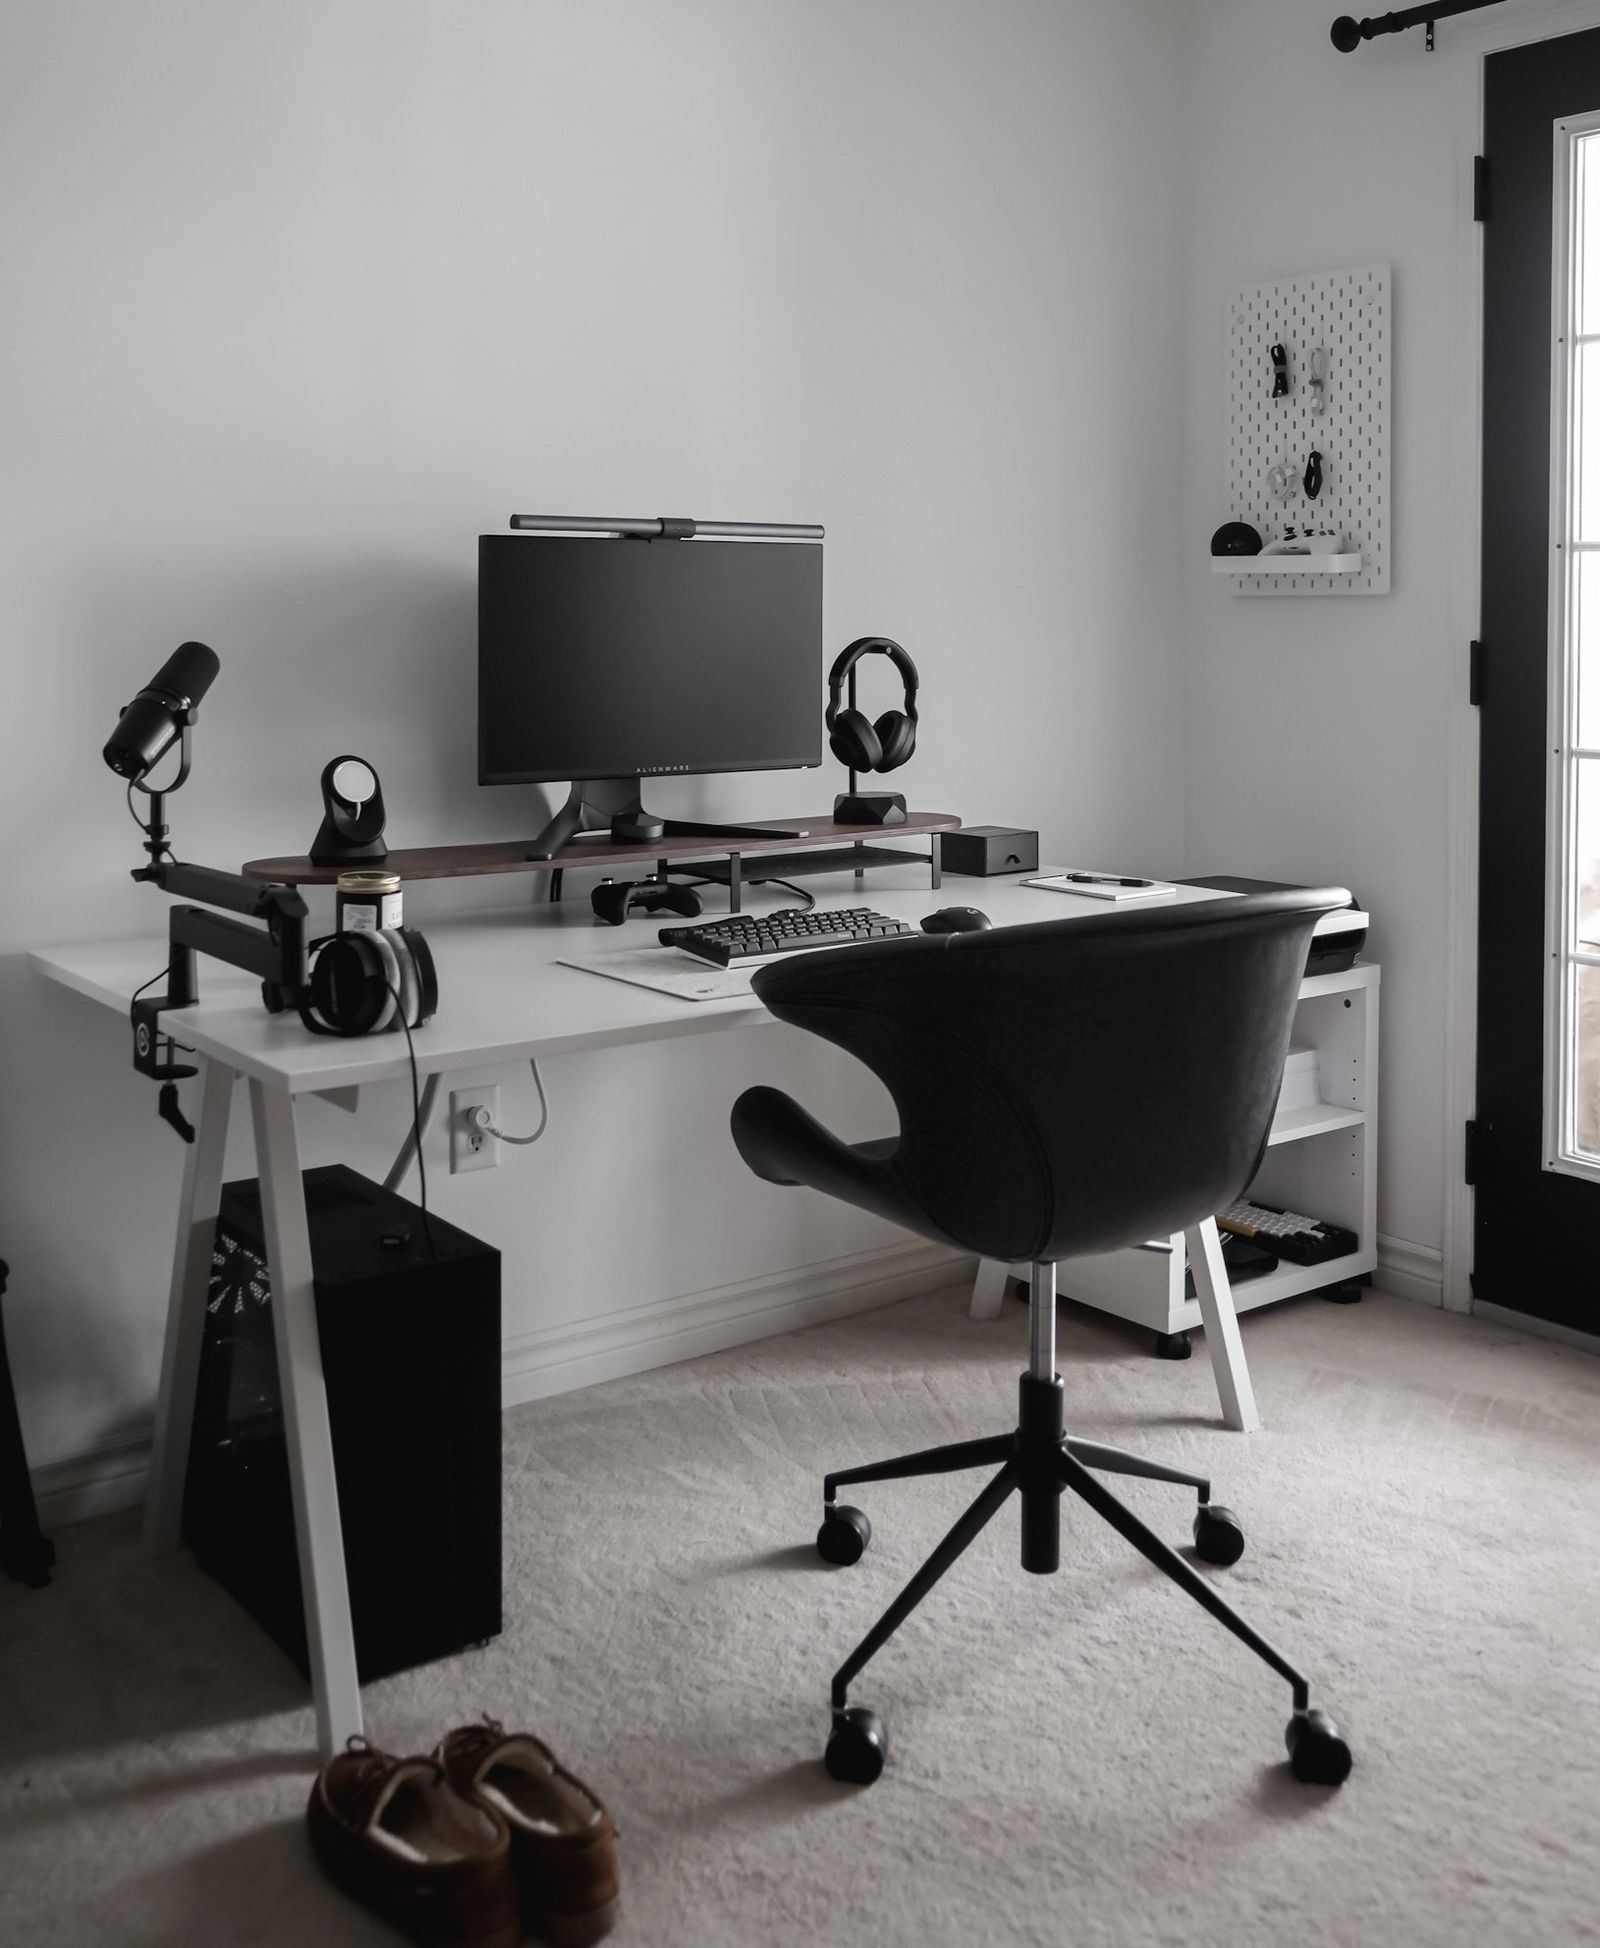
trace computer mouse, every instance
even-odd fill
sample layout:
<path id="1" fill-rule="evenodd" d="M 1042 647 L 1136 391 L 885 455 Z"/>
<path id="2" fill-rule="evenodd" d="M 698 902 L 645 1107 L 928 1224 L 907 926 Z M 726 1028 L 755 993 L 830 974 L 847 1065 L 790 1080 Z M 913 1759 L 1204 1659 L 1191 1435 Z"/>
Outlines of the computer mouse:
<path id="1" fill-rule="evenodd" d="M 926 934 L 941 935 L 979 931 L 989 929 L 992 923 L 986 914 L 970 906 L 945 907 L 923 918 L 920 929 Z"/>

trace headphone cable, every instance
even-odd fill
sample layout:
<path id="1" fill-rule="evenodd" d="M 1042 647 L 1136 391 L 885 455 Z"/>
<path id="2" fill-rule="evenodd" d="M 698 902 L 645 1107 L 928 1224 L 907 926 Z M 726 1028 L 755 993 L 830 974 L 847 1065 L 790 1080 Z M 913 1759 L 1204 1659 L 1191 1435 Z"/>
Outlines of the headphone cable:
<path id="1" fill-rule="evenodd" d="M 413 1111 L 412 1132 L 419 1183 L 419 1204 L 433 1262 L 437 1265 L 440 1258 L 432 1229 L 428 1203 L 425 1162 L 423 1153 L 421 1099 L 418 1069 L 412 1034 L 412 1024 L 408 1021 L 404 1005 L 397 990 L 386 981 L 385 986 L 395 1002 L 397 1018 L 405 1034 L 409 1061 Z"/>
<path id="2" fill-rule="evenodd" d="M 384 1190 L 392 1192 L 397 1191 L 432 1124 L 441 1078 L 439 1072 L 429 1075 L 422 1087 L 420 1125 L 415 1120 L 407 1134 L 395 1159 L 383 1181 Z"/>

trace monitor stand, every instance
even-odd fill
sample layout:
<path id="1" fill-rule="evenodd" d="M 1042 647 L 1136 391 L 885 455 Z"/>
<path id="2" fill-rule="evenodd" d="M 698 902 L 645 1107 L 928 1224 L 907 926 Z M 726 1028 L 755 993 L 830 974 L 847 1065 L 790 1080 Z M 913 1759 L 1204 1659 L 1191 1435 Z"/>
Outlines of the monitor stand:
<path id="1" fill-rule="evenodd" d="M 711 841 L 750 839 L 797 839 L 809 836 L 809 829 L 712 823 L 665 818 L 645 810 L 641 800 L 641 780 L 637 777 L 573 780 L 568 800 L 534 841 L 528 857 L 537 860 L 554 859 L 565 845 L 585 832 L 607 832 L 613 843 L 637 847 L 664 838 L 704 838 Z"/>

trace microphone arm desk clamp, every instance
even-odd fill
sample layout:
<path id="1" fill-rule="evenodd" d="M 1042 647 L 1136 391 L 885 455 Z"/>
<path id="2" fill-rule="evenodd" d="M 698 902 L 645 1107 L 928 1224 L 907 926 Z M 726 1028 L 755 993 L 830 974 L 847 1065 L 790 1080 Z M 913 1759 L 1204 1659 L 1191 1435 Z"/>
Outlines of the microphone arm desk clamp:
<path id="1" fill-rule="evenodd" d="M 205 905 L 176 905 L 169 913 L 169 953 L 165 994 L 135 997 L 130 1006 L 135 1070 L 161 1082 L 158 1114 L 188 1143 L 195 1132 L 179 1108 L 176 1081 L 196 1074 L 196 1068 L 176 1062 L 173 1051 L 181 1045 L 158 1027 L 161 1011 L 191 1006 L 199 999 L 195 955 L 204 954 L 258 976 L 267 988 L 292 1004 L 306 987 L 306 903 L 293 889 L 254 882 L 241 875 L 179 861 L 170 855 L 164 798 L 184 782 L 190 770 L 190 714 L 182 732 L 178 775 L 159 791 L 136 782 L 149 800 L 149 816 L 142 820 L 149 863 L 131 873 L 133 879 Z M 222 916 L 230 912 L 266 922 L 265 929 Z"/>

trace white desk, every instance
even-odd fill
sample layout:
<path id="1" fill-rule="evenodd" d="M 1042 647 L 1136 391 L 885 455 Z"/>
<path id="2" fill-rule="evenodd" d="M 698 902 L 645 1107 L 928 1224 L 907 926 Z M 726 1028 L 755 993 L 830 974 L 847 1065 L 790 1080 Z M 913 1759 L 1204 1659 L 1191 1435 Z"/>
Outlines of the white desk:
<path id="1" fill-rule="evenodd" d="M 146 1544 L 156 1554 L 179 1545 L 189 1437 L 233 1082 L 248 1080 L 261 1187 L 294 1510 L 320 1745 L 331 1756 L 362 1723 L 325 1388 L 315 1317 L 310 1248 L 296 1124 L 297 1098 L 409 1075 L 405 1037 L 395 1032 L 349 1040 L 309 1035 L 293 1015 L 268 1016 L 251 977 L 201 958 L 198 1006 L 164 1014 L 163 1028 L 196 1051 L 197 1140 L 187 1150 L 173 1262 L 145 1525 Z M 412 1037 L 422 1075 L 757 1025 L 772 1020 L 753 996 L 710 1002 L 683 1001 L 556 964 L 559 954 L 650 942 L 660 918 L 638 918 L 619 929 L 597 924 L 583 898 L 564 906 L 498 911 L 426 927 L 439 973 L 440 1013 Z M 846 874 L 812 880 L 820 908 L 869 905 L 912 922 L 943 905 L 976 904 L 999 926 L 1105 913 L 1106 903 L 1024 888 L 1014 879 L 963 879 L 939 892 L 929 891 L 926 866 L 870 873 L 863 888 Z M 132 993 L 166 957 L 164 937 L 35 952 L 30 959 L 43 975 L 125 1016 Z M 1254 1414 L 1225 1281 L 1201 1278 L 1208 1339 L 1230 1421 L 1248 1425 Z M 794 902 L 780 888 L 757 888 L 747 903 L 758 912 Z M 1178 900 L 1216 898 L 1205 889 L 1179 888 Z M 706 913 L 720 910 L 711 890 Z"/>

